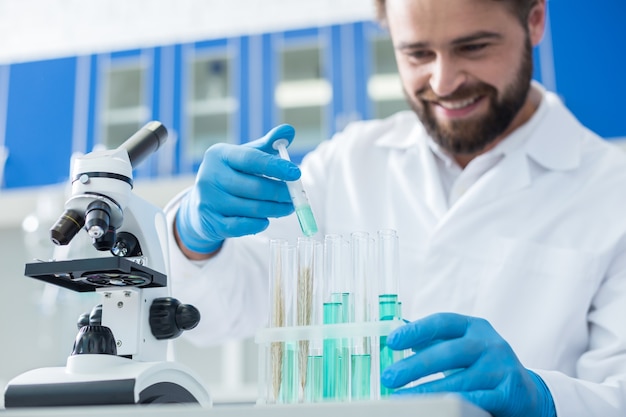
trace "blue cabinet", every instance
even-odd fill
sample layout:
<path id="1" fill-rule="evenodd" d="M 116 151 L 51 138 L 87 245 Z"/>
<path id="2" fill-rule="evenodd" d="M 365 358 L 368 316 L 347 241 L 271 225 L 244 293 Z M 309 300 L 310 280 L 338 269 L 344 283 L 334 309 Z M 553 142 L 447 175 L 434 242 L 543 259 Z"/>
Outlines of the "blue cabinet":
<path id="1" fill-rule="evenodd" d="M 278 123 L 290 123 L 296 127 L 296 137 L 290 152 L 296 162 L 319 143 L 354 120 L 382 117 L 407 107 L 396 70 L 393 52 L 387 33 L 372 22 L 366 21 L 147 48 L 0 66 L 0 142 L 9 150 L 2 187 L 7 189 L 59 183 L 67 180 L 71 154 L 88 152 L 99 146 L 110 148 L 117 146 L 147 121 L 154 119 L 162 121 L 170 132 L 169 139 L 160 151 L 153 155 L 136 170 L 136 177 L 158 178 L 195 172 L 207 147 L 217 142 L 240 144 L 258 138 Z M 626 31 L 618 21 L 620 6 L 615 3 L 612 9 L 597 9 L 602 19 L 589 21 L 595 30 L 579 31 L 576 23 L 584 20 L 584 9 L 571 8 L 561 1 L 549 3 L 551 16 L 547 41 L 534 51 L 535 60 L 534 77 L 559 93 L 583 123 L 606 137 L 626 137 L 626 125 L 620 122 L 621 101 L 626 92 L 626 83 L 621 82 L 621 71 L 626 59 Z"/>

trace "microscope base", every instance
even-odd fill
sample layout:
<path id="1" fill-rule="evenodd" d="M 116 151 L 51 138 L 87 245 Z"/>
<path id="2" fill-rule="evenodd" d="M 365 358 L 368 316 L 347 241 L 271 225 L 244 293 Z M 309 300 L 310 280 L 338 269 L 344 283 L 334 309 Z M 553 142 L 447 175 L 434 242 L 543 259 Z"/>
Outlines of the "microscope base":
<path id="1" fill-rule="evenodd" d="M 5 390 L 5 408 L 24 407 L 42 407 L 138 404 L 193 403 L 206 407 L 211 405 L 211 398 L 201 383 L 179 364 L 172 362 L 137 362 L 126 358 L 110 355 L 84 355 L 69 356 L 66 367 L 41 368 L 24 373 L 10 381 Z"/>

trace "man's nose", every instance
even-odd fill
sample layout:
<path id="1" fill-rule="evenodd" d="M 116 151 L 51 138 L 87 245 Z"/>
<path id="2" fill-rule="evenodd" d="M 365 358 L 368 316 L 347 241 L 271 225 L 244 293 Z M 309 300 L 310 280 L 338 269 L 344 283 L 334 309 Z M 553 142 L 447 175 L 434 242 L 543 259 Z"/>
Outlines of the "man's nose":
<path id="1" fill-rule="evenodd" d="M 466 80 L 466 74 L 462 70 L 458 64 L 453 58 L 442 56 L 438 56 L 431 64 L 432 67 L 430 77 L 429 84 L 433 92 L 440 97 L 445 97 L 455 92 Z"/>

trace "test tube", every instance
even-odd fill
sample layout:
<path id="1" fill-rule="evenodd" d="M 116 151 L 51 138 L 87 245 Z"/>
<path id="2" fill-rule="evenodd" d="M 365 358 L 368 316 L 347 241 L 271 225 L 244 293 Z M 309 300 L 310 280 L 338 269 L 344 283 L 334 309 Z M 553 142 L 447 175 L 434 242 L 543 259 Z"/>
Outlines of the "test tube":
<path id="1" fill-rule="evenodd" d="M 323 244 L 311 238 L 298 238 L 298 317 L 297 326 L 323 325 Z M 323 398 L 323 341 L 319 339 L 299 340 L 299 368 L 301 400 L 308 402 L 320 402 Z"/>
<path id="2" fill-rule="evenodd" d="M 294 326 L 296 321 L 296 305 L 295 288 L 297 280 L 296 263 L 296 248 L 283 240 L 270 240 L 270 306 L 269 327 L 275 327 Z M 296 360 L 297 346 L 295 340 L 285 342 L 272 342 L 270 348 L 269 375 L 271 375 L 271 388 L 269 394 L 269 402 L 282 402 L 289 403 L 296 402 L 298 393 L 297 384 L 298 369 Z"/>
<path id="3" fill-rule="evenodd" d="M 351 294 L 349 290 L 349 282 L 346 269 L 347 255 L 348 255 L 346 243 L 340 234 L 325 235 L 324 244 L 324 289 L 325 293 L 324 302 L 324 324 L 334 324 L 345 323 L 350 314 L 351 306 Z M 348 392 L 348 356 L 344 356 L 344 341 L 340 339 L 326 339 L 323 343 L 324 387 L 324 400 L 342 400 L 347 398 Z"/>
<path id="4" fill-rule="evenodd" d="M 316 234 L 318 230 L 314 216 L 305 191 L 302 184 L 301 180 L 293 181 L 286 181 L 290 196 L 302 231 L 305 236 L 310 237 Z M 281 158 L 290 161 L 289 155 L 287 151 L 287 147 L 288 141 L 285 139 L 278 139 L 273 143 L 273 147 L 277 150 Z"/>
<path id="5" fill-rule="evenodd" d="M 399 266 L 399 249 L 397 233 L 393 230 L 381 230 L 377 232 L 378 244 L 378 282 L 379 308 L 381 312 L 380 320 L 390 320 L 398 318 L 397 315 L 398 290 L 399 286 L 398 272 Z"/>
<path id="6" fill-rule="evenodd" d="M 354 314 L 353 321 L 358 322 L 368 321 L 372 318 L 370 316 L 371 310 L 371 289 L 373 276 L 371 276 L 373 262 L 370 251 L 370 238 L 368 232 L 352 232 L 350 241 L 351 259 L 352 286 L 354 293 Z"/>
<path id="7" fill-rule="evenodd" d="M 283 327 L 285 324 L 285 301 L 283 291 L 283 283 L 284 277 L 282 271 L 283 264 L 282 257 L 283 257 L 282 250 L 286 242 L 282 240 L 270 240 L 270 247 L 269 278 L 269 310 L 268 327 Z M 269 358 L 267 371 L 269 388 L 267 394 L 269 403 L 274 403 L 278 401 L 282 379 L 282 367 L 284 348 L 284 343 L 280 342 L 271 342 L 270 347 Z"/>
<path id="8" fill-rule="evenodd" d="M 379 320 L 392 320 L 399 319 L 398 290 L 399 284 L 398 279 L 399 257 L 398 238 L 397 233 L 393 230 L 381 230 L 377 232 L 378 246 L 378 272 L 379 278 L 378 282 Z M 393 363 L 398 356 L 394 351 L 387 347 L 386 342 L 386 336 L 381 336 L 380 341 L 379 349 L 380 372 Z M 381 385 L 380 390 L 381 396 L 388 396 L 393 390 L 385 387 Z"/>
<path id="9" fill-rule="evenodd" d="M 361 322 L 370 321 L 371 303 L 372 270 L 373 258 L 371 254 L 371 240 L 369 234 L 365 232 L 352 232 L 350 241 L 352 270 L 352 286 L 354 290 L 354 322 Z M 350 356 L 351 362 L 351 400 L 357 400 L 370 399 L 371 377 L 371 337 L 355 337 L 352 341 Z"/>

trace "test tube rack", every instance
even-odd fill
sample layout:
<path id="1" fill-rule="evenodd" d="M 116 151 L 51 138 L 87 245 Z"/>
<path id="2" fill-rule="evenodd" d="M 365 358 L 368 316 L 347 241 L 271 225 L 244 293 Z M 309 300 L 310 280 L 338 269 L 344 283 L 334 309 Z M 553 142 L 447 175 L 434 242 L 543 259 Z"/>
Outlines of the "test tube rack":
<path id="1" fill-rule="evenodd" d="M 269 325 L 257 333 L 256 340 L 259 350 L 259 404 L 315 403 L 333 401 L 375 400 L 388 396 L 392 391 L 380 384 L 380 372 L 393 362 L 405 356 L 407 352 L 393 351 L 386 346 L 386 337 L 394 329 L 404 323 L 401 319 L 401 304 L 397 297 L 398 239 L 394 231 L 380 231 L 373 237 L 364 232 L 353 232 L 347 240 L 340 235 L 326 235 L 323 243 L 310 238 L 301 238 L 295 246 L 281 239 L 270 242 L 270 308 Z"/>

